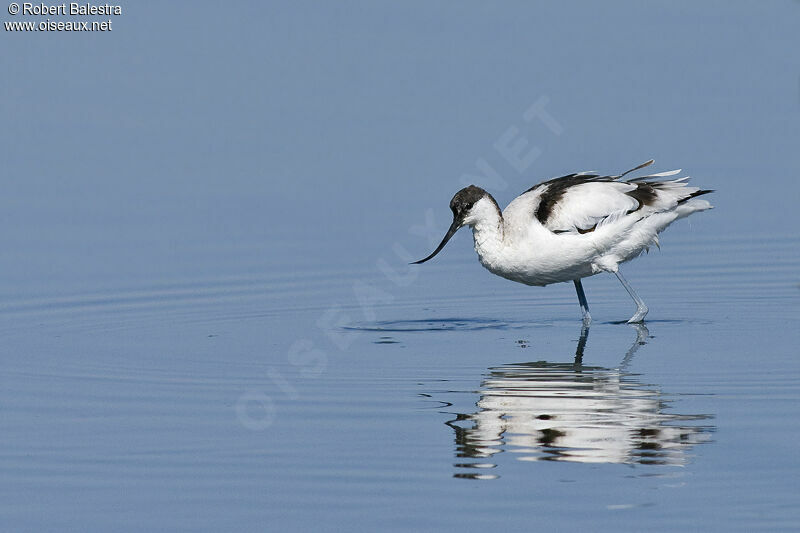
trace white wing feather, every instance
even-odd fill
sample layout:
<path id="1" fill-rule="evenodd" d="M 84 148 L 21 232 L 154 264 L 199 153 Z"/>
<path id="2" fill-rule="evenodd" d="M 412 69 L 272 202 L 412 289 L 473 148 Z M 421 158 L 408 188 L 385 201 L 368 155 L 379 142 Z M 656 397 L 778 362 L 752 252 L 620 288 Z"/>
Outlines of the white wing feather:
<path id="1" fill-rule="evenodd" d="M 635 185 L 622 182 L 589 182 L 569 188 L 555 205 L 545 225 L 549 230 L 563 232 L 574 232 L 580 230 L 588 230 L 594 227 L 602 221 L 612 216 L 616 219 L 639 207 L 639 201 L 625 193 L 635 189 Z"/>

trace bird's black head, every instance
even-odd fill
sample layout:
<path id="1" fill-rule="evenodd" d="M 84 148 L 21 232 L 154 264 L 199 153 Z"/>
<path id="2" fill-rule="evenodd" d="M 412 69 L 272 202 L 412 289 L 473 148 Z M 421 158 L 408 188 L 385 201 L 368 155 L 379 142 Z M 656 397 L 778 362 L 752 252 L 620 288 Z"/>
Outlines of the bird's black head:
<path id="1" fill-rule="evenodd" d="M 450 203 L 450 208 L 453 213 L 453 221 L 444 238 L 434 252 L 427 257 L 411 264 L 420 264 L 425 262 L 437 255 L 460 227 L 464 225 L 465 221 L 475 204 L 480 200 L 485 197 L 491 198 L 487 192 L 474 184 L 462 189 L 455 194 Z"/>
<path id="2" fill-rule="evenodd" d="M 450 208 L 454 216 L 454 221 L 458 220 L 463 224 L 464 219 L 475 204 L 482 198 L 489 194 L 483 189 L 474 185 L 471 185 L 462 189 L 455 194 L 450 203 Z"/>

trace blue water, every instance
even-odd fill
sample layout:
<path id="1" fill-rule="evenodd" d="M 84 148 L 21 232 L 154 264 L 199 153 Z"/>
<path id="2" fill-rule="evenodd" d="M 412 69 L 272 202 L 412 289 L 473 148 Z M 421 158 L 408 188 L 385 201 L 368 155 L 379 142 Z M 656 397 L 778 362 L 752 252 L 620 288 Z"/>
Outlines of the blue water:
<path id="1" fill-rule="evenodd" d="M 800 193 L 800 39 L 795 31 L 800 2 L 786 1 L 756 7 L 745 1 L 655 6 L 628 2 L 571 5 L 382 3 L 205 4 L 125 5 L 110 34 L 2 33 L 2 176 L 0 253 L 0 529 L 5 531 L 440 530 L 532 529 L 573 530 L 797 530 L 800 526 L 797 404 L 800 399 L 800 215 L 795 207 Z M 623 269 L 651 310 L 644 328 L 625 324 L 635 307 L 615 278 L 604 274 L 583 281 L 595 321 L 584 329 L 572 285 L 529 288 L 492 276 L 477 263 L 467 231 L 461 231 L 435 260 L 413 268 L 406 263 L 429 254 L 449 224 L 448 200 L 466 181 L 483 184 L 503 205 L 539 180 L 579 170 L 619 172 L 654 157 L 657 172 L 681 166 L 716 206 L 668 229 L 656 248 Z M 515 141 L 524 141 L 516 159 L 502 151 Z"/>

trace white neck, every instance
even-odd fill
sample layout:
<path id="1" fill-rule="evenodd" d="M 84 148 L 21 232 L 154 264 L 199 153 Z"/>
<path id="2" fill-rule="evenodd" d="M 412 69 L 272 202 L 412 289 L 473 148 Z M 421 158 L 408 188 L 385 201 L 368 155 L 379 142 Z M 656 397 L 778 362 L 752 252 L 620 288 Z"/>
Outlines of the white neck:
<path id="1" fill-rule="evenodd" d="M 504 235 L 503 218 L 496 203 L 488 198 L 484 197 L 475 204 L 466 218 L 464 223 L 472 227 L 475 249 L 482 263 L 494 263 L 498 259 L 504 244 Z"/>

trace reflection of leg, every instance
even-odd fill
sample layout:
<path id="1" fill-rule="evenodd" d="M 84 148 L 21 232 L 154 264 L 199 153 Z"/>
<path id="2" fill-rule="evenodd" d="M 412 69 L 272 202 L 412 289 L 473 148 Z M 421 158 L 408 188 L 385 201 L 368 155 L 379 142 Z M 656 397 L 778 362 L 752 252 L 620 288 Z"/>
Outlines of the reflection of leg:
<path id="1" fill-rule="evenodd" d="M 615 273 L 617 277 L 637 305 L 637 310 L 633 316 L 628 321 L 628 323 L 633 323 L 642 322 L 648 312 L 648 308 L 623 276 L 618 269 Z"/>
<path id="2" fill-rule="evenodd" d="M 574 367 L 577 369 L 582 366 L 582 360 L 585 348 L 587 343 L 589 331 L 589 323 L 584 322 L 581 328 L 580 338 L 579 338 L 576 350 L 575 357 Z"/>
<path id="3" fill-rule="evenodd" d="M 584 325 L 588 325 L 591 321 L 591 316 L 589 310 L 588 305 L 585 294 L 583 289 L 581 279 L 575 279 L 574 283 L 582 313 Z"/>
<path id="4" fill-rule="evenodd" d="M 649 332 L 646 326 L 642 323 L 636 323 L 631 326 L 637 329 L 637 338 L 626 353 L 621 363 L 620 368 L 625 368 L 629 363 L 633 356 L 641 346 L 645 345 L 649 336 Z"/>

